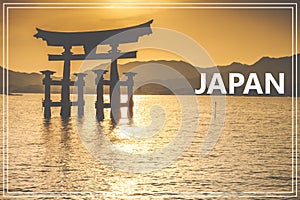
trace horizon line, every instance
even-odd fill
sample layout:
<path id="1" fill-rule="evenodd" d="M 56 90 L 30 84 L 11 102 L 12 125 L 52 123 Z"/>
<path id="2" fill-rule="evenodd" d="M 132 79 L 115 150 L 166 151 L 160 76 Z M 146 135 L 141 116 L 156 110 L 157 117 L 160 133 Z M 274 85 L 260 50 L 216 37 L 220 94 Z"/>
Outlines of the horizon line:
<path id="1" fill-rule="evenodd" d="M 214 66 L 203 67 L 195 66 L 181 59 L 177 60 L 176 59 L 168 60 L 139 60 L 127 62 L 122 64 L 117 64 L 121 66 L 128 64 L 138 62 L 144 63 L 149 62 L 154 62 L 165 61 L 169 62 L 173 61 L 180 62 L 184 62 L 193 66 L 193 67 L 204 68 L 222 67 L 227 67 L 235 63 L 239 64 L 244 65 L 250 66 L 253 65 L 258 62 L 262 59 L 264 58 L 277 59 L 289 57 L 296 56 L 296 55 L 299 56 L 300 54 L 300 52 L 292 55 L 286 55 L 278 57 L 276 57 L 265 55 L 256 60 L 257 61 L 252 62 L 252 64 L 243 63 L 238 61 L 232 61 L 231 63 L 227 64 L 223 64 L 221 65 L 217 64 Z M 10 71 L 22 73 L 32 74 L 36 73 L 37 74 L 41 74 L 38 72 L 34 71 L 30 72 L 22 71 L 17 71 L 10 69 L 6 69 L 8 68 L 1 65 L 0 66 L 2 68 Z M 105 63 L 102 64 L 109 64 L 109 62 Z"/>

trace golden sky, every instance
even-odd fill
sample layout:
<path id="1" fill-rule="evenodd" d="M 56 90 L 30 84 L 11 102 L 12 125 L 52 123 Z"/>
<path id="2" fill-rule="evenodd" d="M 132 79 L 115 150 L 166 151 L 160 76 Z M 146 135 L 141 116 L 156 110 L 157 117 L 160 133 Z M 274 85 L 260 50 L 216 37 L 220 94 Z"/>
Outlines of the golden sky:
<path id="1" fill-rule="evenodd" d="M 24 6 L 18 5 L 19 7 L 10 8 L 8 14 L 8 33 L 9 38 L 8 43 L 8 65 L 10 69 L 18 71 L 31 72 L 37 72 L 44 69 L 51 69 L 58 72 L 58 76 L 62 70 L 62 62 L 49 62 L 47 59 L 47 53 L 61 52 L 61 49 L 47 46 L 45 41 L 32 37 L 36 32 L 35 28 L 38 27 L 46 30 L 61 31 L 82 31 L 101 30 L 119 28 L 140 24 L 153 19 L 152 27 L 168 28 L 181 33 L 191 38 L 201 45 L 208 53 L 216 65 L 226 65 L 235 61 L 248 64 L 252 64 L 260 58 L 264 56 L 278 57 L 292 55 L 292 13 L 291 9 L 282 9 L 278 8 L 268 9 L 221 9 L 213 8 L 209 9 L 193 8 L 113 8 L 109 7 L 77 8 L 29 8 Z M 183 59 L 179 56 L 163 51 L 140 50 L 136 59 L 128 59 L 121 62 L 127 62 L 139 60 L 160 60 Z M 78 69 L 80 63 L 74 62 L 74 70 Z M 176 40 L 172 42 L 176 45 Z"/>

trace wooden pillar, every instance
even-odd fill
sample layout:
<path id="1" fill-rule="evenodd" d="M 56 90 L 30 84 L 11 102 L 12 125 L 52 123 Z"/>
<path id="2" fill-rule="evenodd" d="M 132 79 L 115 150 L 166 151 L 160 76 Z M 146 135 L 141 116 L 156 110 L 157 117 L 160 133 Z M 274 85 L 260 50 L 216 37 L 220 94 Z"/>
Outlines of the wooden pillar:
<path id="1" fill-rule="evenodd" d="M 39 71 L 46 76 L 45 77 L 43 80 L 43 84 L 45 87 L 44 99 L 42 103 L 44 108 L 44 117 L 46 118 L 50 118 L 51 116 L 51 107 L 52 103 L 50 95 L 51 95 L 51 82 L 52 80 L 50 76 L 54 74 L 55 72 L 47 70 L 43 71 Z"/>
<path id="2" fill-rule="evenodd" d="M 72 47 L 70 46 L 64 46 L 65 51 L 63 52 L 64 60 L 63 78 L 62 80 L 61 99 L 61 110 L 60 114 L 62 118 L 70 117 L 71 111 L 70 92 L 70 68 L 72 52 L 70 51 Z"/>
<path id="3" fill-rule="evenodd" d="M 133 97 L 133 87 L 134 83 L 133 78 L 137 73 L 131 72 L 127 72 L 123 74 L 128 77 L 127 82 L 127 87 L 128 103 L 128 107 L 127 116 L 128 118 L 132 118 L 133 116 L 133 104 L 134 106 Z"/>
<path id="4" fill-rule="evenodd" d="M 117 56 L 116 56 L 119 52 L 118 48 L 117 50 L 117 45 L 113 44 L 115 45 L 111 45 L 112 48 L 110 52 L 112 56 L 110 71 L 110 95 L 111 115 L 111 120 L 112 118 L 113 122 L 117 122 L 119 120 L 121 116 L 120 103 L 120 85 L 118 84 L 119 80 L 118 66 L 117 61 Z"/>
<path id="5" fill-rule="evenodd" d="M 98 121 L 102 121 L 104 118 L 104 101 L 103 94 L 104 94 L 103 90 L 104 80 L 103 76 L 107 71 L 108 70 L 103 70 L 99 69 L 97 70 L 93 70 L 93 72 L 97 74 L 97 76 L 95 80 L 95 84 L 97 85 L 97 99 L 95 103 L 96 113 L 96 117 Z"/>
<path id="6" fill-rule="evenodd" d="M 78 116 L 83 116 L 84 114 L 84 107 L 85 103 L 83 95 L 84 95 L 84 85 L 85 87 L 84 77 L 88 74 L 82 73 L 77 73 L 73 74 L 77 77 L 77 79 L 75 83 L 75 84 L 77 87 L 77 93 L 78 91 L 77 96 L 78 96 L 77 100 L 78 112 Z"/>

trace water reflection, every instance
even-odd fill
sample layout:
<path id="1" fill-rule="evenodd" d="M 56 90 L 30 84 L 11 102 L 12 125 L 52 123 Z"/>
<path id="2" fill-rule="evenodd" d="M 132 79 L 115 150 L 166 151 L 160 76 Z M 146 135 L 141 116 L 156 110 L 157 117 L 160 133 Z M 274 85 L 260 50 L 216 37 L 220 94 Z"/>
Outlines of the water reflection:
<path id="1" fill-rule="evenodd" d="M 61 121 L 61 143 L 65 144 L 64 146 L 68 147 L 68 143 L 70 138 L 70 133 L 73 129 L 73 127 L 72 122 L 70 118 L 62 118 Z"/>
<path id="2" fill-rule="evenodd" d="M 74 125 L 71 118 L 65 118 L 55 117 L 50 119 L 44 119 L 44 124 L 43 122 L 44 127 L 42 131 L 45 145 L 45 152 L 44 157 L 42 160 L 42 165 L 47 168 L 51 169 L 56 168 L 56 171 L 48 170 L 47 176 L 52 177 L 47 179 L 48 183 L 44 183 L 50 185 L 54 182 L 61 188 L 69 188 L 72 184 L 69 177 L 74 170 L 70 165 L 72 162 L 72 157 L 74 153 L 74 148 L 78 148 L 72 143 L 72 134 L 74 137 Z M 58 172 L 59 176 L 56 176 Z"/>
<path id="3" fill-rule="evenodd" d="M 191 146 L 180 156 L 174 162 L 159 170 L 147 173 L 127 173 L 121 171 L 112 164 L 128 167 L 140 167 L 139 165 L 131 166 L 130 162 L 135 163 L 139 161 L 149 163 L 149 166 L 159 164 L 161 156 L 154 157 L 150 161 L 142 159 L 146 155 L 169 144 L 173 140 L 179 125 L 179 119 L 180 113 L 177 108 L 175 100 L 168 96 L 136 96 L 136 109 L 139 105 L 138 97 L 145 103 L 138 110 L 134 110 L 135 116 L 132 120 L 121 119 L 117 126 L 112 124 L 109 118 L 100 123 L 96 121 L 94 107 L 86 108 L 86 114 L 83 118 L 73 117 L 66 121 L 62 121 L 58 111 L 54 108 L 52 118 L 48 120 L 42 120 L 43 112 L 39 109 L 27 109 L 40 106 L 41 96 L 27 94 L 22 97 L 11 97 L 9 119 L 9 191 L 54 192 L 96 192 L 100 193 L 111 192 L 126 196 L 135 194 L 154 195 L 153 191 L 166 195 L 167 200 L 172 192 L 196 192 L 201 194 L 215 192 L 239 191 L 282 192 L 291 191 L 291 176 L 292 172 L 291 161 L 291 121 L 290 98 L 260 98 L 228 97 L 228 112 L 223 134 L 211 154 L 203 159 L 199 159 L 199 152 L 211 119 L 210 113 L 212 109 L 210 99 L 206 97 L 198 97 L 201 101 L 201 123 Z M 151 123 L 149 107 L 160 102 L 166 103 L 166 117 L 171 121 L 166 121 L 163 129 L 150 139 L 143 139 L 122 133 L 121 129 L 127 127 L 148 127 Z M 99 153 L 106 154 L 106 160 L 95 159 Z M 106 141 L 113 145 L 113 150 L 104 148 Z M 195 120 L 191 115 L 190 121 Z M 94 103 L 93 97 L 89 100 Z M 90 155 L 91 149 L 95 152 Z M 124 157 L 131 155 L 137 157 Z"/>

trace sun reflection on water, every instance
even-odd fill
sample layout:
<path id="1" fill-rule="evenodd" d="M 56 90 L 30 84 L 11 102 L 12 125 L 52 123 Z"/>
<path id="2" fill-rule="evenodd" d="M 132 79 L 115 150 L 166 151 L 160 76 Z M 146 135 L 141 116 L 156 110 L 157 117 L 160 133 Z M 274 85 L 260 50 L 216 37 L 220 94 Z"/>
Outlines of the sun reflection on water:
<path id="1" fill-rule="evenodd" d="M 134 116 L 131 120 L 127 118 L 127 107 L 121 109 L 122 118 L 121 118 L 116 126 L 112 126 L 109 117 L 111 111 L 106 111 L 106 119 L 102 122 L 100 122 L 102 133 L 118 150 L 129 153 L 143 154 L 152 152 L 163 147 L 163 146 L 168 144 L 176 135 L 180 125 L 180 112 L 170 109 L 170 105 L 178 108 L 180 106 L 176 98 L 170 96 L 168 104 L 163 103 L 158 99 L 154 102 L 148 103 L 147 96 L 135 95 L 134 98 Z M 126 100 L 126 95 L 122 95 L 122 101 Z M 179 119 L 175 121 L 166 120 L 171 118 Z"/>

